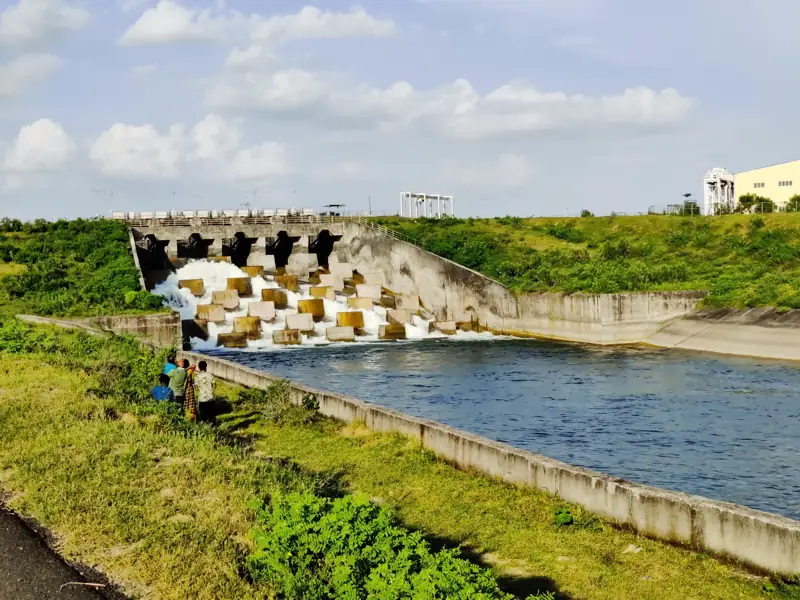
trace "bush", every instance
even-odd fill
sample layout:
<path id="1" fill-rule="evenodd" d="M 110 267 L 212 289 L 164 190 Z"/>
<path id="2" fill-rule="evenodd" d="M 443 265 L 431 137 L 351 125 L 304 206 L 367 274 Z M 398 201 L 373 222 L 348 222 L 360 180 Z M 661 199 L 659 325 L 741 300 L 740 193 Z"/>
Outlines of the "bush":
<path id="1" fill-rule="evenodd" d="M 580 215 L 583 218 L 590 217 L 594 217 L 594 214 L 590 211 L 586 209 L 582 209 Z"/>
<path id="2" fill-rule="evenodd" d="M 79 219 L 74 221 L 59 221 L 51 223 L 43 220 L 20 224 L 13 220 L 0 221 L 0 229 L 19 234 L 3 238 L 0 256 L 6 262 L 14 262 L 27 267 L 21 272 L 0 278 L 0 299 L 14 304 L 26 312 L 47 315 L 76 316 L 155 311 L 163 308 L 163 299 L 141 290 L 138 273 L 131 255 L 127 230 L 123 223 L 102 219 Z"/>
<path id="3" fill-rule="evenodd" d="M 457 550 L 432 551 L 420 532 L 410 532 L 399 525 L 389 511 L 360 496 L 347 496 L 335 499 L 321 498 L 307 492 L 273 496 L 271 503 L 258 506 L 259 525 L 251 534 L 257 548 L 247 559 L 247 569 L 254 581 L 268 584 L 282 597 L 297 600 L 355 599 L 396 600 L 432 600 L 441 598 L 471 600 L 512 600 L 512 596 L 501 591 L 490 572 L 460 558 Z"/>

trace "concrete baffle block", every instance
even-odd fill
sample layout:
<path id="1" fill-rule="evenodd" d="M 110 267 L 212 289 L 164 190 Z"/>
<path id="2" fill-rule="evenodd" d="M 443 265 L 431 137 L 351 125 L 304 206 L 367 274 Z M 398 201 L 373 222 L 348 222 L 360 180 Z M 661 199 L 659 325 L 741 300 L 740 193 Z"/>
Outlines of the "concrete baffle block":
<path id="1" fill-rule="evenodd" d="M 275 304 L 271 301 L 264 302 L 252 302 L 247 305 L 248 311 L 248 316 L 260 318 L 262 321 L 269 322 L 273 321 L 276 315 Z"/>
<path id="2" fill-rule="evenodd" d="M 356 290 L 355 286 L 350 286 L 352 285 L 345 284 L 344 288 L 343 289 L 343 295 L 347 297 L 356 296 Z"/>
<path id="3" fill-rule="evenodd" d="M 370 273 L 363 273 L 362 275 L 365 284 L 371 285 L 384 286 L 384 277 L 382 273 L 368 272 Z"/>
<path id="4" fill-rule="evenodd" d="M 455 335 L 457 330 L 457 326 L 455 321 L 437 321 L 430 324 L 429 328 L 429 332 L 432 332 L 436 331 L 448 335 Z"/>
<path id="5" fill-rule="evenodd" d="M 298 279 L 297 275 L 279 275 L 275 277 L 275 281 L 278 286 L 284 289 L 289 291 L 298 292 L 300 288 L 299 287 Z"/>
<path id="6" fill-rule="evenodd" d="M 388 308 L 396 308 L 396 300 L 395 296 L 385 294 L 381 296 L 380 301 L 381 306 Z"/>
<path id="7" fill-rule="evenodd" d="M 387 311 L 387 321 L 391 324 L 398 324 L 400 325 L 413 324 L 413 314 L 410 310 L 404 309 L 391 309 Z"/>
<path id="8" fill-rule="evenodd" d="M 287 295 L 285 290 L 278 288 L 269 288 L 261 290 L 262 302 L 273 302 L 275 309 L 285 309 L 288 304 Z"/>
<path id="9" fill-rule="evenodd" d="M 348 279 L 352 278 L 354 269 L 350 263 L 342 262 L 330 264 L 330 274 L 336 276 L 340 277 L 343 279 Z"/>
<path id="10" fill-rule="evenodd" d="M 227 290 L 236 290 L 240 297 L 251 296 L 252 294 L 252 282 L 250 277 L 236 277 L 227 279 Z"/>
<path id="11" fill-rule="evenodd" d="M 351 342 L 355 341 L 355 331 L 353 327 L 347 326 L 339 326 L 335 327 L 328 327 L 326 330 L 326 338 L 331 342 Z"/>
<path id="12" fill-rule="evenodd" d="M 363 284 L 367 283 L 363 275 L 357 271 L 359 270 L 354 270 L 351 278 L 346 279 L 346 282 L 352 285 L 356 285 Z"/>
<path id="13" fill-rule="evenodd" d="M 239 317 L 234 318 L 234 333 L 243 333 L 247 335 L 248 339 L 258 339 L 261 332 L 261 320 L 259 317 L 251 316 Z"/>
<path id="14" fill-rule="evenodd" d="M 313 317 L 314 321 L 321 321 L 325 315 L 323 298 L 313 298 L 311 299 L 303 299 L 298 301 L 298 313 L 303 314 L 309 314 Z"/>
<path id="15" fill-rule="evenodd" d="M 381 325 L 379 329 L 379 339 L 386 340 L 406 340 L 406 331 L 404 325 L 392 324 Z"/>
<path id="16" fill-rule="evenodd" d="M 212 304 L 222 305 L 225 310 L 235 310 L 239 308 L 239 293 L 235 290 L 217 290 L 212 292 Z"/>
<path id="17" fill-rule="evenodd" d="M 181 320 L 181 328 L 183 337 L 186 341 L 191 338 L 198 338 L 205 341 L 209 338 L 208 327 L 208 322 L 204 320 L 196 319 Z"/>
<path id="18" fill-rule="evenodd" d="M 319 277 L 321 285 L 331 287 L 334 291 L 339 292 L 343 292 L 345 286 L 344 279 L 338 276 L 331 274 L 321 274 Z"/>
<path id="19" fill-rule="evenodd" d="M 416 312 L 420 310 L 420 301 L 419 296 L 413 295 L 407 295 L 403 294 L 395 297 L 395 305 L 397 309 L 406 309 L 412 312 Z"/>
<path id="20" fill-rule="evenodd" d="M 263 268 L 265 273 L 274 273 L 276 268 L 275 257 L 272 255 L 261 254 L 260 252 L 256 253 L 251 252 L 247 259 L 247 266 L 259 266 Z"/>
<path id="21" fill-rule="evenodd" d="M 244 333 L 235 332 L 231 333 L 220 333 L 217 337 L 217 345 L 232 348 L 242 348 L 247 347 L 247 335 Z"/>
<path id="22" fill-rule="evenodd" d="M 276 330 L 272 332 L 272 339 L 274 344 L 285 345 L 299 345 L 301 342 L 300 331 L 296 329 L 286 329 L 282 330 Z"/>
<path id="23" fill-rule="evenodd" d="M 225 319 L 225 307 L 219 304 L 203 304 L 197 306 L 197 319 L 215 323 L 224 323 Z"/>
<path id="24" fill-rule="evenodd" d="M 321 282 L 321 273 L 317 270 L 309 273 L 308 280 L 309 284 L 314 285 L 319 285 Z"/>
<path id="25" fill-rule="evenodd" d="M 357 329 L 364 329 L 364 314 L 360 311 L 350 311 L 348 312 L 339 312 L 336 316 L 337 327 L 351 327 Z"/>
<path id="26" fill-rule="evenodd" d="M 224 262 L 231 263 L 231 257 L 227 256 L 210 256 L 206 259 L 210 262 Z"/>
<path id="27" fill-rule="evenodd" d="M 333 251 L 330 255 L 328 259 L 329 265 L 331 266 L 335 264 L 344 263 L 348 262 L 346 260 L 345 253 L 341 252 Z"/>
<path id="28" fill-rule="evenodd" d="M 241 269 L 247 276 L 251 278 L 258 277 L 263 277 L 265 270 L 263 266 L 254 265 L 242 266 Z"/>
<path id="29" fill-rule="evenodd" d="M 314 286 L 309 289 L 310 295 L 314 298 L 318 298 L 325 299 L 331 301 L 335 301 L 336 297 L 334 289 L 332 287 L 322 286 Z"/>
<path id="30" fill-rule="evenodd" d="M 300 314 L 286 315 L 286 329 L 291 330 L 297 330 L 306 333 L 310 333 L 314 332 L 314 319 L 312 315 L 308 313 L 304 313 Z"/>
<path id="31" fill-rule="evenodd" d="M 364 284 L 355 285 L 356 289 L 357 296 L 361 298 L 368 298 L 380 301 L 381 297 L 381 290 L 380 286 Z"/>
<path id="32" fill-rule="evenodd" d="M 347 299 L 348 308 L 358 310 L 373 310 L 373 300 L 368 298 L 351 297 Z"/>
<path id="33" fill-rule="evenodd" d="M 202 279 L 183 279 L 179 281 L 179 288 L 183 288 L 187 289 L 191 292 L 193 296 L 198 297 L 202 297 L 205 293 L 205 288 L 204 283 Z"/>

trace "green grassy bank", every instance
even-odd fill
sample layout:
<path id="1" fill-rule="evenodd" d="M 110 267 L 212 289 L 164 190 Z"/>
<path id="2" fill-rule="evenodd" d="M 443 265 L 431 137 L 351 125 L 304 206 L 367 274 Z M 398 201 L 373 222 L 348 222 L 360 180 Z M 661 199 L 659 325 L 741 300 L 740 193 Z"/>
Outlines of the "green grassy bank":
<path id="1" fill-rule="evenodd" d="M 127 228 L 123 223 L 104 219 L 84 219 L 50 222 L 42 220 L 27 223 L 3 218 L 0 222 L 0 305 L 3 314 L 29 313 L 43 315 L 74 316 L 88 316 L 153 312 L 162 310 L 161 299 L 140 289 L 139 276 L 131 254 Z"/>
<path id="2" fill-rule="evenodd" d="M 164 357 L 140 349 L 134 341 L 108 339 L 8 322 L 0 330 L 0 485 L 10 496 L 10 505 L 52 529 L 67 556 L 99 567 L 136 597 L 241 599 L 254 598 L 414 598 L 505 598 L 509 595 L 583 599 L 708 599 L 796 598 L 798 588 L 754 577 L 702 554 L 661 544 L 614 528 L 543 493 L 456 470 L 401 436 L 380 435 L 322 418 L 312 408 L 289 407 L 283 385 L 264 393 L 223 387 L 222 393 L 234 406 L 216 427 L 187 423 L 178 412 L 145 399 Z M 437 550 L 462 545 L 469 564 Z M 354 580 L 372 588 L 372 593 L 353 591 Z M 357 540 L 341 532 L 358 532 Z M 331 574 L 324 582 L 316 573 Z M 294 573 L 297 565 L 312 565 Z"/>
<path id="3" fill-rule="evenodd" d="M 800 308 L 800 213 L 784 214 L 734 215 L 713 217 L 631 216 L 564 218 L 418 219 L 376 218 L 384 226 L 413 238 L 425 249 L 489 276 L 514 289 L 525 292 L 550 291 L 606 293 L 636 291 L 709 290 L 707 305 L 733 307 L 774 306 L 784 308 Z"/>

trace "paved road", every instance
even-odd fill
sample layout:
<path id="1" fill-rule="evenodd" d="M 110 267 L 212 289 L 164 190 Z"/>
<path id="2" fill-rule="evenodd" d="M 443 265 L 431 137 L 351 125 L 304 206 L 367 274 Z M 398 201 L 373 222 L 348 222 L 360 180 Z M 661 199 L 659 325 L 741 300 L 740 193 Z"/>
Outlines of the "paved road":
<path id="1" fill-rule="evenodd" d="M 55 553 L 46 546 L 39 536 L 14 514 L 10 513 L 0 506 L 0 600 L 104 600 L 108 597 L 100 590 L 85 586 L 68 585 L 59 591 L 61 585 L 70 582 L 86 582 L 85 578 L 73 568 L 69 566 Z"/>

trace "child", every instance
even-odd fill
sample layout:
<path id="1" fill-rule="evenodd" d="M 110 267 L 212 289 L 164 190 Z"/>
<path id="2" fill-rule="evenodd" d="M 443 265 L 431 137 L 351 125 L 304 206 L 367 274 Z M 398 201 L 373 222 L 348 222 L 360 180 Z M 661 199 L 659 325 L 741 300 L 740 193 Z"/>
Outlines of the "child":
<path id="1" fill-rule="evenodd" d="M 168 375 L 162 373 L 159 376 L 160 385 L 154 387 L 151 391 L 153 398 L 158 401 L 170 401 L 174 399 L 174 395 L 169 385 L 170 380 Z"/>

